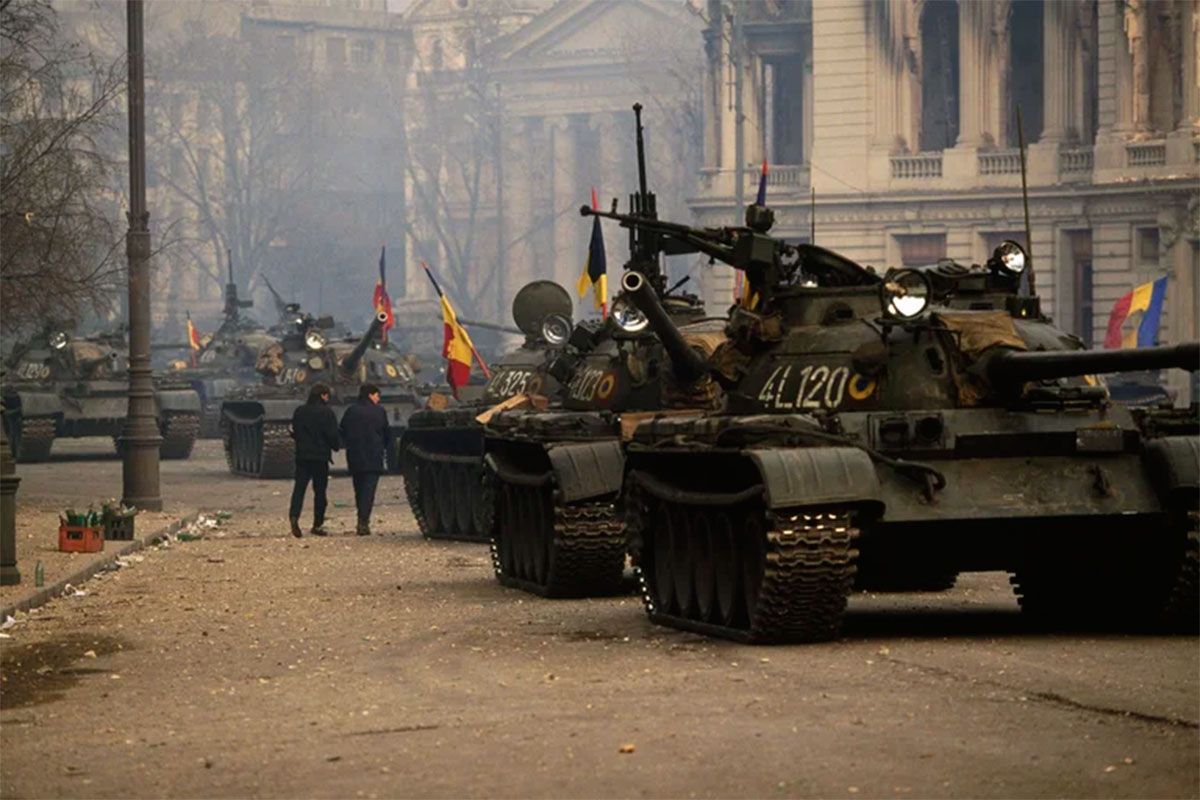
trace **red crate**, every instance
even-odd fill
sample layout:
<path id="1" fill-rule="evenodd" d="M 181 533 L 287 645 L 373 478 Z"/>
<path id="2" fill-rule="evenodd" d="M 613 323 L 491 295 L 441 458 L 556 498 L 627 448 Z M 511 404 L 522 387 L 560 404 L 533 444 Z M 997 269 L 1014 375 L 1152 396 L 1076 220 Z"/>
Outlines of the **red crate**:
<path id="1" fill-rule="evenodd" d="M 82 552 L 86 553 L 103 551 L 104 545 L 104 532 L 102 527 L 75 526 L 62 524 L 59 531 L 59 550 L 65 552 Z"/>

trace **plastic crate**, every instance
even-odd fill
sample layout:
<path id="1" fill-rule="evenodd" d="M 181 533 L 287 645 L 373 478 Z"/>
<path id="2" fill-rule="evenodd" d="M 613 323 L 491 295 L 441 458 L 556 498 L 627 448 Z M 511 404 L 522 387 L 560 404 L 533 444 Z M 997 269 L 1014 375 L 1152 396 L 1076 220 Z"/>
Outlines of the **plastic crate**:
<path id="1" fill-rule="evenodd" d="M 63 552 L 81 552 L 86 553 L 103 551 L 104 545 L 104 529 L 100 527 L 77 526 L 61 524 L 59 532 L 59 550 Z"/>
<path id="2" fill-rule="evenodd" d="M 135 514 L 122 515 L 106 513 L 103 517 L 104 538 L 108 540 L 132 541 L 135 535 Z"/>

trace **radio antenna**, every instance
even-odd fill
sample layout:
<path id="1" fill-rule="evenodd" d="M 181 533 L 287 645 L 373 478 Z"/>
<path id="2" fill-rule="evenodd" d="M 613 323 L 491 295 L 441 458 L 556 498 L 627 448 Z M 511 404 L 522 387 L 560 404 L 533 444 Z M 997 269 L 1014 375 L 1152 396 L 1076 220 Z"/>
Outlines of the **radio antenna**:
<path id="1" fill-rule="evenodd" d="M 1023 131 L 1023 125 L 1020 104 L 1016 105 L 1016 116 L 1020 161 L 1025 237 L 1025 245 L 1027 262 L 1025 271 L 1028 277 L 1028 291 L 1030 295 L 1036 295 L 1034 267 L 1027 182 L 1026 153 L 1026 146 Z"/>

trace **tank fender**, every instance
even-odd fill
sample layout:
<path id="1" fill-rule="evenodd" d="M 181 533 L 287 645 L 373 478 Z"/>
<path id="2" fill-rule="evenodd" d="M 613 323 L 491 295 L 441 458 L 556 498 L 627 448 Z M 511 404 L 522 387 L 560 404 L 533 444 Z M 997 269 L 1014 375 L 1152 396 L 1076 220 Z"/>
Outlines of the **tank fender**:
<path id="1" fill-rule="evenodd" d="M 174 389 L 172 390 L 159 390 L 155 392 L 156 403 L 159 411 L 193 412 L 198 414 L 201 410 L 201 404 L 199 396 L 194 389 Z"/>
<path id="2" fill-rule="evenodd" d="M 548 448 L 548 455 L 564 504 L 616 493 L 620 490 L 624 475 L 624 456 L 619 440 L 554 445 Z"/>
<path id="3" fill-rule="evenodd" d="M 1189 436 L 1168 436 L 1152 440 L 1146 444 L 1144 457 L 1152 485 L 1165 502 L 1182 499 L 1190 503 L 1190 507 L 1197 507 L 1197 493 L 1200 489 L 1200 440 Z"/>
<path id="4" fill-rule="evenodd" d="M 63 414 L 63 409 L 60 397 L 56 393 L 13 390 L 8 396 L 17 395 L 21 412 L 25 417 L 42 417 Z"/>
<path id="5" fill-rule="evenodd" d="M 838 447 L 802 448 L 749 450 L 745 452 L 761 474 L 768 508 L 781 508 L 838 504 L 868 505 L 877 513 L 883 510 L 882 494 L 875 466 L 866 452 L 856 448 Z"/>

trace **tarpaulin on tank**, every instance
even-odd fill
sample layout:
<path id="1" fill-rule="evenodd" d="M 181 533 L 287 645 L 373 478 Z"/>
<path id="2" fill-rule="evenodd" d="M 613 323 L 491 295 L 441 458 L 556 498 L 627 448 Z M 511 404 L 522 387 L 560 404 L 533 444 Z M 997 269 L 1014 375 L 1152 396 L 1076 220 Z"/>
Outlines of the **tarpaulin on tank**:
<path id="1" fill-rule="evenodd" d="M 946 329 L 956 334 L 960 348 L 964 355 L 973 360 L 989 348 L 999 346 L 1022 350 L 1027 350 L 1026 342 L 1017 334 L 1013 318 L 1007 311 L 973 311 L 953 312 L 943 311 L 933 315 L 934 324 L 939 323 Z"/>
<path id="2" fill-rule="evenodd" d="M 690 408 L 715 410 L 720 406 L 722 394 L 719 386 L 709 374 L 690 384 L 683 384 L 676 380 L 672 372 L 668 370 L 664 374 L 661 393 L 663 407 L 674 408 Z M 711 362 L 713 356 L 721 346 L 729 341 L 722 330 L 701 330 L 684 328 L 681 332 L 684 342 Z"/>

